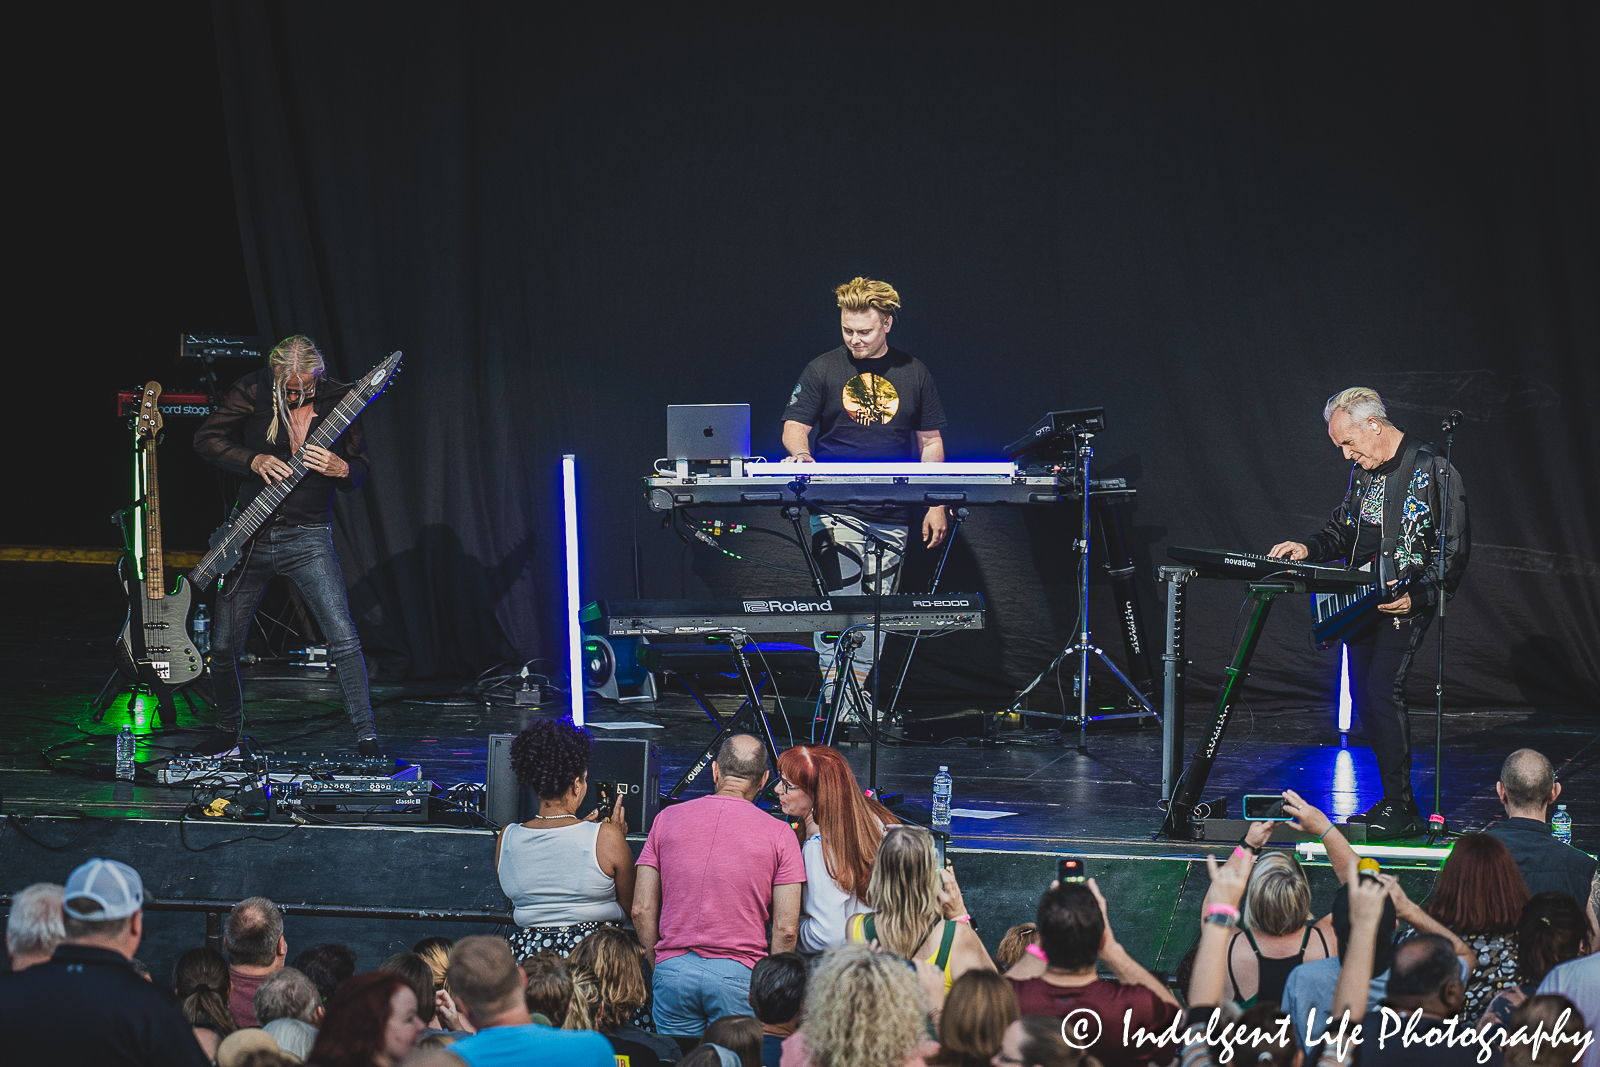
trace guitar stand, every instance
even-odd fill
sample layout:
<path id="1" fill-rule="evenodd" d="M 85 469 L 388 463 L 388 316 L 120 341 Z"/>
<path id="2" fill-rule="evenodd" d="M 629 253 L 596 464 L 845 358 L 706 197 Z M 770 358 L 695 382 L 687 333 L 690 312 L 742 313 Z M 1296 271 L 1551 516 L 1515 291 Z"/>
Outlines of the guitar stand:
<path id="1" fill-rule="evenodd" d="M 759 691 L 766 682 L 766 674 L 757 682 L 746 652 L 746 646 L 752 641 L 747 633 L 734 632 L 728 635 L 737 671 L 745 690 L 745 700 L 730 717 L 722 721 L 720 730 L 682 777 L 663 796 L 664 801 L 671 803 L 679 800 L 684 789 L 698 777 L 714 759 L 724 740 L 736 733 L 741 722 L 748 717 L 747 712 L 754 710 L 754 724 L 758 726 L 771 758 L 775 762 L 779 750 Z M 704 700 L 700 700 L 702 708 L 717 722 L 715 714 Z M 769 795 L 772 791 L 775 783 L 770 781 L 762 792 Z"/>
<path id="2" fill-rule="evenodd" d="M 194 699 L 198 696 L 201 706 L 210 707 L 211 703 L 203 694 L 191 691 L 189 685 L 174 690 L 157 679 L 153 683 L 145 678 L 130 679 L 119 669 L 113 671 L 91 704 L 95 707 L 93 722 L 100 724 L 110 708 L 124 695 L 132 696 L 147 693 L 157 698 L 158 718 L 163 730 L 177 727 L 177 711 L 174 695 L 182 695 L 191 714 L 198 710 Z M 124 683 L 121 687 L 115 687 L 119 679 Z M 149 669 L 142 668 L 141 674 Z"/>

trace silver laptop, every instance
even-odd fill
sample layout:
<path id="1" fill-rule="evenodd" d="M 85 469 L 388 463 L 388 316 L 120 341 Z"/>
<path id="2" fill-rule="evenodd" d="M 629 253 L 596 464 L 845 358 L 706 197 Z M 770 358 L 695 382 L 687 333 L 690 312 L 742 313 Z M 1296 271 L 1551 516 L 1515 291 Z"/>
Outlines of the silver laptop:
<path id="1" fill-rule="evenodd" d="M 669 405 L 667 409 L 667 457 L 675 461 L 693 461 L 741 459 L 750 455 L 751 439 L 751 409 L 749 404 L 713 404 L 709 405 Z"/>

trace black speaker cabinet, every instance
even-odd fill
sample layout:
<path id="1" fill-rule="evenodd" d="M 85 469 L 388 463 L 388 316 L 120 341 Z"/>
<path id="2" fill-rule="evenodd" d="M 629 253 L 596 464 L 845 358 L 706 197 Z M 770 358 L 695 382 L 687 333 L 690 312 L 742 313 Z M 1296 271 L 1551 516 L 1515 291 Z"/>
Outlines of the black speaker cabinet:
<path id="1" fill-rule="evenodd" d="M 601 738 L 595 741 L 589 769 L 589 792 L 577 814 L 584 817 L 595 809 L 600 783 L 613 783 L 622 799 L 629 833 L 647 833 L 659 808 L 659 754 L 654 743 L 645 739 Z M 538 812 L 538 798 L 534 791 L 520 787 L 511 768 L 510 750 L 515 734 L 489 735 L 487 778 L 487 817 L 498 825 L 526 821 Z"/>

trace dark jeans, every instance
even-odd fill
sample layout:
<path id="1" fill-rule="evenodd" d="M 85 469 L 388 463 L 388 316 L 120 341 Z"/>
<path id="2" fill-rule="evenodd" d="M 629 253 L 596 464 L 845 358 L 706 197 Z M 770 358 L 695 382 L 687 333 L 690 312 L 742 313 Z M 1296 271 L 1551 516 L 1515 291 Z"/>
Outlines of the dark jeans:
<path id="1" fill-rule="evenodd" d="M 218 599 L 212 631 L 211 664 L 217 700 L 216 725 L 221 730 L 238 731 L 244 704 L 237 657 L 246 649 L 250 625 L 272 576 L 281 574 L 295 583 L 328 643 L 330 659 L 335 668 L 357 740 L 377 736 L 370 703 L 367 672 L 358 637 L 351 619 L 342 574 L 334 553 L 330 525 L 298 526 L 270 523 L 253 540 L 239 572 L 229 576 Z"/>
<path id="2" fill-rule="evenodd" d="M 1432 612 L 1424 611 L 1397 618 L 1380 614 L 1376 621 L 1363 628 L 1348 641 L 1351 699 L 1376 759 L 1386 799 L 1412 801 L 1410 723 L 1405 701 L 1406 680 L 1416 652 L 1432 619 Z"/>

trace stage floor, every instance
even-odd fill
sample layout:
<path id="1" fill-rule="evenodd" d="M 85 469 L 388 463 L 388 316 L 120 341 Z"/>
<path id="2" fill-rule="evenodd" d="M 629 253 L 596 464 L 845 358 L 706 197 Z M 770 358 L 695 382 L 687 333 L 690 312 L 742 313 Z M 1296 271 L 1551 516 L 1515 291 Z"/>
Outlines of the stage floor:
<path id="1" fill-rule="evenodd" d="M 0 576 L 31 612 L 25 620 L 12 614 L 0 630 L 0 699 L 6 729 L 0 735 L 0 789 L 6 814 L 72 811 L 103 817 L 175 817 L 190 801 L 189 789 L 115 782 L 81 773 L 113 762 L 115 732 L 131 717 L 127 698 L 120 699 L 101 724 L 93 723 L 90 703 L 110 672 L 110 640 L 122 621 L 110 568 L 80 564 L 0 563 Z M 1151 840 L 1160 823 L 1160 730 L 1153 720 L 1145 729 L 1090 728 L 1086 753 L 1077 750 L 1075 727 L 1064 740 L 1048 738 L 1045 720 L 1030 717 L 1027 730 L 1001 734 L 1009 743 L 983 747 L 963 742 L 879 747 L 878 788 L 927 805 L 938 766 L 947 765 L 955 779 L 955 807 L 1015 813 L 994 819 L 955 818 L 957 847 L 1138 856 L 1199 854 L 1199 846 Z M 1453 829 L 1482 828 L 1501 813 L 1493 791 L 1500 762 L 1510 750 L 1527 745 L 1545 752 L 1555 763 L 1575 825 L 1574 842 L 1591 850 L 1600 834 L 1600 722 L 1594 710 L 1485 710 L 1445 715 L 1444 809 Z M 1364 809 L 1380 795 L 1375 764 L 1357 725 L 1344 748 L 1330 712 L 1302 709 L 1236 714 L 1208 784 L 1207 797 L 1294 788 L 1338 818 Z M 487 735 L 517 731 L 531 715 L 561 712 L 486 704 L 462 681 L 373 685 L 373 698 L 387 753 L 420 765 L 424 776 L 443 786 L 484 779 Z M 351 736 L 334 676 L 322 671 L 266 663 L 245 671 L 251 734 L 269 751 L 350 750 Z M 651 738 L 661 747 L 663 787 L 676 780 L 716 732 L 705 714 L 679 689 L 650 704 L 590 704 L 593 722 L 639 721 L 654 728 L 595 734 Z M 160 733 L 148 698 L 132 710 L 142 763 L 160 759 L 194 742 L 185 732 Z M 1425 811 L 1432 804 L 1434 715 L 1427 709 L 1412 712 L 1417 790 Z M 780 745 L 807 738 L 809 711 L 791 701 L 789 717 L 772 719 Z M 869 749 L 865 741 L 841 745 L 863 783 L 868 779 Z M 1192 700 L 1187 711 L 1191 747 L 1209 716 L 1209 706 Z M 179 699 L 180 728 L 210 723 L 206 709 L 192 710 Z M 725 712 L 738 703 L 730 694 L 716 699 Z"/>

